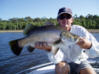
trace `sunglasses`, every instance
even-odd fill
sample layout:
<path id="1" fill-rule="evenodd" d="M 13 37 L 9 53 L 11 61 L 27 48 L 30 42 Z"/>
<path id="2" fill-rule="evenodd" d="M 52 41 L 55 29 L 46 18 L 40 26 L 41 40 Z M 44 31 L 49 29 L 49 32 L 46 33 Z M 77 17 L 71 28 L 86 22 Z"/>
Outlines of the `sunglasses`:
<path id="1" fill-rule="evenodd" d="M 63 18 L 70 19 L 72 16 L 68 14 L 66 15 L 60 15 L 58 18 L 61 20 L 65 19 Z"/>

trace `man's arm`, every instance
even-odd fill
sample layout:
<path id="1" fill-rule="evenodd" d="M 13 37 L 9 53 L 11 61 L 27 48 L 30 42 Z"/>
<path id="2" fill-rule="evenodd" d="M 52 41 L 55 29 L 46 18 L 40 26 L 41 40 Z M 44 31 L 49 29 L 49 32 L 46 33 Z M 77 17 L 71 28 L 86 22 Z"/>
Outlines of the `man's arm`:
<path id="1" fill-rule="evenodd" d="M 80 30 L 81 28 L 81 33 L 83 34 L 81 38 L 79 40 L 77 44 L 82 48 L 84 48 L 86 52 L 89 56 L 89 57 L 93 58 L 91 57 L 99 57 L 99 43 L 93 35 L 84 28 L 81 27 Z"/>
<path id="2" fill-rule="evenodd" d="M 86 49 L 90 49 L 92 45 L 91 41 L 88 40 L 88 39 L 80 37 L 78 42 L 77 43 L 80 47 Z"/>

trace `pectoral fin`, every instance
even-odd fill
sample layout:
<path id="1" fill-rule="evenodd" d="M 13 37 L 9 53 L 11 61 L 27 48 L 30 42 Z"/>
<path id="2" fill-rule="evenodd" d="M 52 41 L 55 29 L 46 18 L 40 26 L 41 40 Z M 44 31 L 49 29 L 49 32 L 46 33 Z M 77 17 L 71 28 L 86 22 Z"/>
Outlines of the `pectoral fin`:
<path id="1" fill-rule="evenodd" d="M 31 46 L 29 46 L 28 45 L 27 50 L 30 52 L 34 51 L 35 48 Z"/>

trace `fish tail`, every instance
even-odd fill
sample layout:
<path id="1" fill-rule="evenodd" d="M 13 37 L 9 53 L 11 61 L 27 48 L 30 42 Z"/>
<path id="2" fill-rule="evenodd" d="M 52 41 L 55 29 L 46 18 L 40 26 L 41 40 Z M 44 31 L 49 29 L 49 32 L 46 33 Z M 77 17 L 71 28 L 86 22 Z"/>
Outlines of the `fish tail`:
<path id="1" fill-rule="evenodd" d="M 20 55 L 21 51 L 22 51 L 22 47 L 19 46 L 18 42 L 19 40 L 18 39 L 16 40 L 10 41 L 9 44 L 13 53 L 16 55 Z"/>

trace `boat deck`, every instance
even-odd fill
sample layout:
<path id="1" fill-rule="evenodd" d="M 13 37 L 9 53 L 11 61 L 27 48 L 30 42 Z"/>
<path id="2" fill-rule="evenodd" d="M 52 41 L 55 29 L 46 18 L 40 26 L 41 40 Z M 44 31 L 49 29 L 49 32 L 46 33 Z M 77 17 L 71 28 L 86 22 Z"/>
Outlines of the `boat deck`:
<path id="1" fill-rule="evenodd" d="M 47 67 L 40 68 L 29 73 L 30 74 L 55 74 L 54 67 L 55 69 L 55 65 L 51 65 L 49 66 L 45 66 Z"/>
<path id="2" fill-rule="evenodd" d="M 46 63 L 44 64 L 43 64 L 29 68 L 29 69 L 22 71 L 16 74 L 55 74 L 55 65 L 52 63 Z M 97 73 L 98 74 L 99 74 L 99 68 L 94 68 Z"/>

